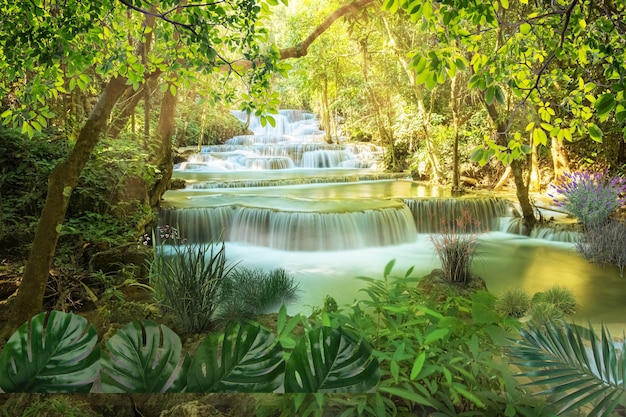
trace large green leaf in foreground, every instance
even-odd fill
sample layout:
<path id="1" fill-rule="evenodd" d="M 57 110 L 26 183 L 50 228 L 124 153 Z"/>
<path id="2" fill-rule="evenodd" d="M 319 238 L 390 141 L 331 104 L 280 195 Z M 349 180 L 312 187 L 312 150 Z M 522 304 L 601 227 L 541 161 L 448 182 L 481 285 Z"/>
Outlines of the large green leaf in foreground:
<path id="1" fill-rule="evenodd" d="M 9 338 L 0 356 L 0 388 L 6 392 L 45 392 L 49 393 L 72 392 L 89 392 L 98 374 L 100 353 L 95 328 L 82 317 L 69 313 L 54 311 L 39 314 L 23 325 Z"/>
<path id="2" fill-rule="evenodd" d="M 274 392 L 282 383 L 285 364 L 282 346 L 275 339 L 274 335 L 257 324 L 235 324 L 231 323 L 226 328 L 223 335 L 211 334 L 204 341 L 195 355 L 188 373 L 188 391 L 193 392 Z"/>
<path id="3" fill-rule="evenodd" d="M 101 375 L 103 391 L 115 393 L 131 392 L 136 393 L 153 393 L 180 392 L 184 389 L 186 381 L 186 374 L 190 361 L 187 355 L 182 356 L 180 338 L 166 326 L 147 320 L 130 322 L 118 331 L 106 344 L 107 351 L 103 351 L 101 364 L 102 368 Z"/>
<path id="4" fill-rule="evenodd" d="M 371 348 L 363 339 L 346 332 L 341 328 L 321 327 L 311 331 L 299 341 L 287 362 L 285 377 L 285 392 L 297 392 L 354 393 L 366 393 L 374 390 L 380 379 L 379 365 L 377 359 L 373 357 Z"/>
<path id="5" fill-rule="evenodd" d="M 516 342 L 509 350 L 509 355 L 515 359 L 514 364 L 528 370 L 518 375 L 532 379 L 528 385 L 540 385 L 546 388 L 537 395 L 550 395 L 550 404 L 559 409 L 559 414 L 586 407 L 585 416 L 608 416 L 618 404 L 626 390 L 626 361 L 624 357 L 626 350 L 626 341 L 617 342 L 613 340 L 607 328 L 602 326 L 600 338 L 591 326 L 585 328 L 563 322 L 555 322 L 541 325 L 530 323 L 528 329 L 520 331 L 523 339 Z"/>

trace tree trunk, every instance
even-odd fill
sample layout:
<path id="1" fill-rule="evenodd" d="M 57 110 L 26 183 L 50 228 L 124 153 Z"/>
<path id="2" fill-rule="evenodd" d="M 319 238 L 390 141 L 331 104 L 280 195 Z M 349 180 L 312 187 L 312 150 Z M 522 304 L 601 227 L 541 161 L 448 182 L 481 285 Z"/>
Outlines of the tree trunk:
<path id="1" fill-rule="evenodd" d="M 459 150 L 459 129 L 458 106 L 458 89 L 457 76 L 455 75 L 451 80 L 451 90 L 450 105 L 452 113 L 452 117 L 454 134 L 453 155 L 453 172 L 452 191 L 453 195 L 463 194 L 463 190 L 460 183 Z"/>
<path id="2" fill-rule="evenodd" d="M 533 191 L 535 192 L 540 191 L 541 185 L 541 180 L 538 161 L 538 145 L 533 145 L 531 140 L 531 166 L 529 178 L 529 191 Z"/>
<path id="3" fill-rule="evenodd" d="M 169 187 L 173 171 L 172 140 L 175 124 L 175 119 L 177 99 L 170 89 L 171 84 L 168 84 L 168 88 L 164 93 L 161 105 L 158 125 L 155 136 L 155 141 L 150 145 L 153 150 L 152 159 L 152 163 L 157 166 L 161 174 L 153 188 L 149 191 L 151 208 L 158 206 L 160 198 Z"/>
<path id="4" fill-rule="evenodd" d="M 518 159 L 514 159 L 510 165 L 516 187 L 516 194 L 521 208 L 527 235 L 530 233 L 536 221 L 534 210 L 529 198 L 529 191 L 524 180 L 522 161 Z M 494 104 L 487 104 L 484 98 L 484 91 L 481 99 L 487 110 L 491 120 L 496 128 L 496 143 L 501 146 L 507 147 L 508 141 L 507 127 Z"/>
<path id="5" fill-rule="evenodd" d="M 19 326 L 41 311 L 46 286 L 57 243 L 71 194 L 79 179 L 81 173 L 106 126 L 107 121 L 115 104 L 127 89 L 126 78 L 116 77 L 109 82 L 92 111 L 81 131 L 74 147 L 66 160 L 57 164 L 49 178 L 47 195 L 21 282 L 8 322 L 0 333 L 0 341 L 6 340 Z"/>
<path id="6" fill-rule="evenodd" d="M 569 160 L 565 151 L 565 147 L 563 143 L 556 138 L 552 136 L 551 143 L 551 151 L 553 163 L 554 175 L 554 179 L 557 179 L 565 173 L 569 171 Z"/>

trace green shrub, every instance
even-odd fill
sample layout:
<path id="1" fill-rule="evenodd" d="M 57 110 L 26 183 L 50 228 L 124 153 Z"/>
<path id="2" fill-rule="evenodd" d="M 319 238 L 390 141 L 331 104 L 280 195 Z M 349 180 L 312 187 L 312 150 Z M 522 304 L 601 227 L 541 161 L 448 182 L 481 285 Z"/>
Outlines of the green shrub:
<path id="1" fill-rule="evenodd" d="M 284 269 L 280 268 L 268 272 L 261 269 L 251 269 L 243 267 L 233 269 L 223 281 L 221 285 L 221 302 L 219 315 L 226 319 L 248 318 L 274 311 L 283 304 L 287 304 L 297 299 L 298 284 L 294 280 Z"/>
<path id="2" fill-rule="evenodd" d="M 158 230 L 163 242 L 155 247 L 155 255 L 150 274 L 150 284 L 155 290 L 155 298 L 172 313 L 176 323 L 182 332 L 189 333 L 201 332 L 210 328 L 214 319 L 214 315 L 220 302 L 220 291 L 223 280 L 231 271 L 233 267 L 226 264 L 225 249 L 225 242 L 193 243 L 186 243 L 178 237 L 178 233 L 176 229 L 169 226 L 163 226 Z"/>
<path id="3" fill-rule="evenodd" d="M 533 305 L 541 303 L 545 303 L 553 305 L 557 309 L 565 316 L 571 315 L 576 312 L 576 300 L 574 294 L 567 288 L 559 286 L 554 286 L 543 292 L 539 292 L 534 295 L 532 299 L 532 303 Z"/>
<path id="4" fill-rule="evenodd" d="M 520 289 L 507 289 L 497 299 L 495 306 L 495 311 L 500 315 L 509 317 L 520 318 L 524 316 L 529 311 L 531 304 L 531 299 L 529 295 Z"/>
<path id="5" fill-rule="evenodd" d="M 529 415 L 538 416 L 545 415 L 545 403 L 530 400 L 511 377 L 507 364 L 501 362 L 502 349 L 500 344 L 513 335 L 507 331 L 520 326 L 518 321 L 501 317 L 494 312 L 495 297 L 485 291 L 473 293 L 470 298 L 454 296 L 442 301 L 434 301 L 416 289 L 417 278 L 410 277 L 411 269 L 401 278 L 390 277 L 394 263 L 390 262 L 385 269 L 383 279 L 359 277 L 368 284 L 363 290 L 366 296 L 349 307 L 348 313 L 320 313 L 321 320 L 351 328 L 362 334 L 369 340 L 380 363 L 381 381 L 375 394 L 356 398 L 286 398 L 281 416 L 300 415 L 325 415 L 322 410 L 339 410 L 335 415 L 365 416 L 433 415 L 450 416 L 467 415 L 484 416 Z"/>
<path id="6" fill-rule="evenodd" d="M 67 157 L 69 147 L 66 141 L 55 138 L 48 138 L 39 134 L 31 139 L 15 130 L 6 129 L 0 126 L 0 241 L 4 238 L 19 236 L 26 241 L 31 241 L 26 235 L 33 233 L 44 202 L 47 189 L 47 180 L 57 162 Z"/>
<path id="7" fill-rule="evenodd" d="M 540 302 L 534 301 L 531 306 L 529 314 L 531 318 L 532 323 L 539 325 L 549 323 L 552 321 L 557 322 L 562 321 L 565 317 L 564 312 L 555 305 L 551 303 L 547 302 Z"/>
<path id="8" fill-rule="evenodd" d="M 622 221 L 612 219 L 608 219 L 594 225 L 587 225 L 576 245 L 577 250 L 584 258 L 593 263 L 600 265 L 614 265 L 619 268 L 620 276 L 623 277 L 626 264 L 626 224 Z"/>

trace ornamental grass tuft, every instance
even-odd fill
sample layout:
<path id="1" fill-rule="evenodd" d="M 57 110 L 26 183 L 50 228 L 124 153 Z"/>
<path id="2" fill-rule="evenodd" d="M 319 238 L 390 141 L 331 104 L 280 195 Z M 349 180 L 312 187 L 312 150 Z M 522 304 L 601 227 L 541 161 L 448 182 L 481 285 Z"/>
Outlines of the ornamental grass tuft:
<path id="1" fill-rule="evenodd" d="M 525 292 L 518 288 L 514 289 L 506 289 L 498 298 L 494 307 L 495 311 L 502 316 L 509 317 L 520 318 L 526 315 L 531 306 L 531 297 Z"/>
<path id="2" fill-rule="evenodd" d="M 626 225 L 624 222 L 612 219 L 607 219 L 606 221 L 587 227 L 576 245 L 576 249 L 584 258 L 593 263 L 600 265 L 613 265 L 617 266 L 621 277 L 623 277 L 626 264 Z"/>
<path id="3" fill-rule="evenodd" d="M 218 315 L 225 320 L 250 318 L 276 310 L 282 305 L 290 303 L 298 298 L 298 284 L 294 282 L 293 277 L 281 268 L 270 271 L 241 267 L 237 267 L 223 280 L 221 290 L 221 302 Z"/>
<path id="4" fill-rule="evenodd" d="M 430 237 L 442 266 L 443 273 L 446 280 L 453 283 L 468 284 L 471 280 L 471 269 L 472 263 L 477 251 L 478 241 L 478 234 L 472 231 L 479 230 L 479 222 L 473 219 L 469 211 L 464 210 L 459 217 L 455 219 L 451 225 L 443 225 L 442 232 L 434 234 Z"/>
<path id="5" fill-rule="evenodd" d="M 155 291 L 155 297 L 172 315 L 181 332 L 188 333 L 198 333 L 209 329 L 214 321 L 214 316 L 220 302 L 220 291 L 223 282 L 234 266 L 227 266 L 224 242 L 195 243 L 187 243 L 185 239 L 180 237 L 176 228 L 169 226 L 160 226 L 158 235 L 159 245 L 154 246 L 155 254 L 150 275 L 150 282 Z"/>

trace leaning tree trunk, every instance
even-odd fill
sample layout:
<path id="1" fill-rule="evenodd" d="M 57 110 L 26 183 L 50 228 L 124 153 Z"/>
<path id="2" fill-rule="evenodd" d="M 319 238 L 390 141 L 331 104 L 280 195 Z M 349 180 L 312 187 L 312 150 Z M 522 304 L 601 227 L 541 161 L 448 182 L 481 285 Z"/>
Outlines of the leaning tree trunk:
<path id="1" fill-rule="evenodd" d="M 525 231 L 529 235 L 536 222 L 534 210 L 529 197 L 529 189 L 525 182 L 522 160 L 518 159 L 514 159 L 510 165 L 516 188 L 516 195 L 521 208 L 524 221 Z M 494 104 L 487 104 L 484 98 L 484 92 L 483 94 L 482 101 L 485 106 L 492 121 L 496 129 L 496 143 L 501 146 L 508 147 L 508 140 L 507 127 Z"/>
<path id="2" fill-rule="evenodd" d="M 0 333 L 0 341 L 6 340 L 19 326 L 41 311 L 50 269 L 71 194 L 79 179 L 81 173 L 106 126 L 109 117 L 114 106 L 125 91 L 130 87 L 126 85 L 126 79 L 121 77 L 115 77 L 108 83 L 82 129 L 74 147 L 66 160 L 57 164 L 49 178 L 47 195 L 37 228 L 29 256 L 18 292 L 13 304 L 8 322 Z"/>
<path id="3" fill-rule="evenodd" d="M 175 124 L 175 120 L 177 97 L 171 93 L 170 83 L 164 93 L 161 105 L 159 120 L 155 136 L 156 143 L 150 144 L 153 151 L 151 155 L 152 163 L 157 166 L 161 174 L 155 184 L 149 192 L 151 207 L 156 207 L 159 203 L 160 198 L 169 187 L 173 171 L 172 140 Z"/>

